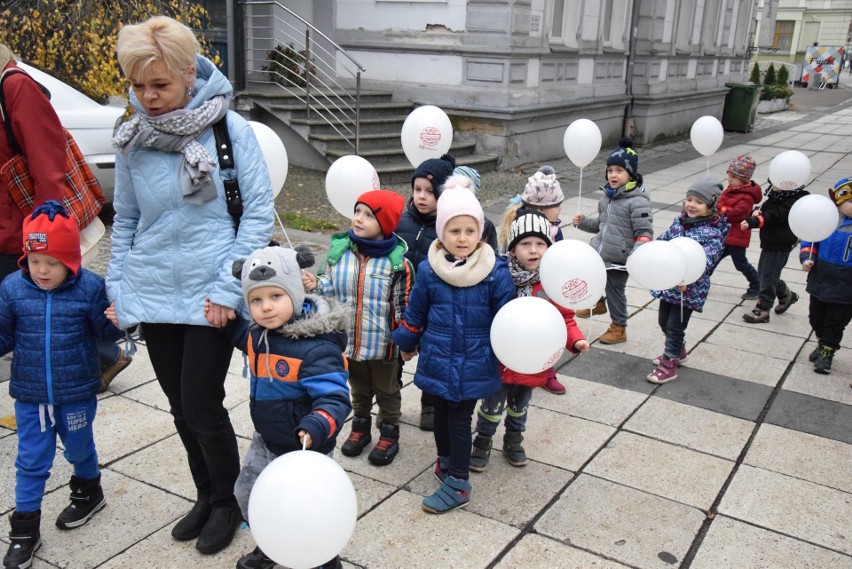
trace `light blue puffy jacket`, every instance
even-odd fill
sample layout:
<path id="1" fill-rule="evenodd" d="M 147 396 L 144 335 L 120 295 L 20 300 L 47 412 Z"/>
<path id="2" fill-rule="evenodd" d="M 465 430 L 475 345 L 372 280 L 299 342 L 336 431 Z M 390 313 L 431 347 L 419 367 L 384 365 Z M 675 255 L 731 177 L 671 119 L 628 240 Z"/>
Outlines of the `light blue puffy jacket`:
<path id="1" fill-rule="evenodd" d="M 254 250 L 267 245 L 273 230 L 273 199 L 269 175 L 258 143 L 251 128 L 241 116 L 229 110 L 227 120 L 244 208 L 237 236 L 234 231 L 232 218 L 228 213 L 218 167 L 212 175 L 217 186 L 218 198 L 203 204 L 191 204 L 182 197 L 179 181 L 181 154 L 137 147 L 127 153 L 117 152 L 111 258 L 107 278 L 107 290 L 110 301 L 115 301 L 120 327 L 125 328 L 141 322 L 207 325 L 203 310 L 204 300 L 239 310 L 244 302 L 240 282 L 231 273 L 232 261 L 248 257 Z M 230 101 L 232 90 L 230 83 L 209 60 L 197 55 L 196 94 L 186 108 L 193 110 L 214 96 L 223 95 Z M 218 162 L 212 126 L 198 136 L 198 140 Z M 146 112 L 131 92 L 130 100 L 138 112 Z"/>

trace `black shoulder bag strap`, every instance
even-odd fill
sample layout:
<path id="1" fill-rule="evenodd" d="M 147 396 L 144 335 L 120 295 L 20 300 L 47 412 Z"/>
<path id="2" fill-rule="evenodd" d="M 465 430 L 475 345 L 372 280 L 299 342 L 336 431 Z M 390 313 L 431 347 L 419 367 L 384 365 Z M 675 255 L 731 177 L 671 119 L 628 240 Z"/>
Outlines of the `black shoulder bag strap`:
<path id="1" fill-rule="evenodd" d="M 233 217 L 235 233 L 238 231 L 240 220 L 243 210 L 243 205 L 234 161 L 231 141 L 226 122 L 227 114 L 223 118 L 216 122 L 213 126 L 220 169 L 220 175 L 224 185 L 228 213 Z"/>

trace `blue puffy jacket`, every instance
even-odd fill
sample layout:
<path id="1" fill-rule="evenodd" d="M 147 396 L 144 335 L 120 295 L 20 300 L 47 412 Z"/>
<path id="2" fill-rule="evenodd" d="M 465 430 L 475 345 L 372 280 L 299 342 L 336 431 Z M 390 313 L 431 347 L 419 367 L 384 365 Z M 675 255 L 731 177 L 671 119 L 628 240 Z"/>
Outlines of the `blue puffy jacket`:
<path id="1" fill-rule="evenodd" d="M 227 211 L 222 183 L 218 169 L 212 174 L 218 193 L 217 198 L 201 205 L 190 203 L 182 197 L 179 179 L 182 154 L 138 147 L 116 155 L 115 215 L 111 242 L 112 252 L 107 279 L 108 298 L 115 301 L 120 325 L 124 328 L 142 322 L 208 325 L 203 310 L 205 297 L 220 305 L 240 310 L 243 300 L 240 282 L 232 277 L 231 268 L 234 260 L 247 257 L 255 250 L 267 245 L 272 234 L 274 217 L 271 184 L 263 156 L 252 129 L 240 115 L 228 111 L 227 121 L 244 208 L 238 235 L 234 233 L 233 220 Z M 194 109 L 215 96 L 224 95 L 229 99 L 232 92 L 230 83 L 209 60 L 197 56 L 196 94 L 186 108 Z M 212 156 L 217 157 L 212 126 L 198 136 L 198 140 Z M 131 102 L 141 114 L 145 112 L 131 92 Z"/>
<path id="2" fill-rule="evenodd" d="M 402 323 L 393 334 L 393 339 L 403 352 L 413 352 L 420 341 L 420 351 L 414 382 L 420 389 L 450 401 L 481 399 L 494 393 L 501 385 L 498 363 L 490 344 L 490 328 L 497 311 L 516 296 L 516 289 L 505 259 L 496 258 L 490 272 L 483 280 L 472 286 L 460 287 L 450 285 L 437 275 L 427 259 L 417 267 L 417 276 Z M 479 248 L 489 252 L 494 259 L 493 248 L 483 245 Z"/>
<path id="3" fill-rule="evenodd" d="M 852 219 L 842 215 L 837 229 L 827 238 L 818 243 L 802 242 L 801 247 L 800 260 L 803 264 L 809 257 L 809 251 L 814 264 L 807 277 L 807 292 L 824 303 L 852 304 Z"/>
<path id="4" fill-rule="evenodd" d="M 108 305 L 103 278 L 81 267 L 79 272 L 51 291 L 44 291 L 35 284 L 24 271 L 18 271 L 6 277 L 0 285 L 0 356 L 14 350 L 9 388 L 11 397 L 23 402 L 36 403 L 63 404 L 95 397 L 100 386 L 100 364 L 95 337 L 115 341 L 124 335 L 103 314 Z"/>

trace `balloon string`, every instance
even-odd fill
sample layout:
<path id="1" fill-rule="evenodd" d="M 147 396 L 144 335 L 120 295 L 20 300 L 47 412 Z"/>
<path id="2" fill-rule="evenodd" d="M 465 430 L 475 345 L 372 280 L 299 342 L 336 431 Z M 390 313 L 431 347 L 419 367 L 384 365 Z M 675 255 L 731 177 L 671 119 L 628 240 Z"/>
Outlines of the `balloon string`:
<path id="1" fill-rule="evenodd" d="M 307 450 L 307 437 L 303 437 L 302 444 L 302 451 Z"/>
<path id="2" fill-rule="evenodd" d="M 580 212 L 580 204 L 582 193 L 583 167 L 580 167 L 579 189 L 578 192 L 577 213 L 579 216 Z"/>
<path id="3" fill-rule="evenodd" d="M 680 294 L 680 318 L 681 324 L 683 321 L 683 305 L 684 293 L 681 289 Z"/>
<path id="4" fill-rule="evenodd" d="M 295 249 L 294 248 L 288 234 L 280 217 L 277 211 L 277 209 L 273 208 L 273 211 L 280 228 L 281 229 L 288 244 L 291 249 Z M 304 269 L 302 269 L 302 274 L 308 274 L 308 272 Z"/>
<path id="5" fill-rule="evenodd" d="M 811 249 L 809 249 L 809 252 L 808 259 L 806 260 L 810 261 L 812 260 L 812 256 L 813 250 Z"/>
<path id="6" fill-rule="evenodd" d="M 708 178 L 710 177 L 709 168 L 709 157 L 710 156 L 706 157 L 706 174 Z"/>

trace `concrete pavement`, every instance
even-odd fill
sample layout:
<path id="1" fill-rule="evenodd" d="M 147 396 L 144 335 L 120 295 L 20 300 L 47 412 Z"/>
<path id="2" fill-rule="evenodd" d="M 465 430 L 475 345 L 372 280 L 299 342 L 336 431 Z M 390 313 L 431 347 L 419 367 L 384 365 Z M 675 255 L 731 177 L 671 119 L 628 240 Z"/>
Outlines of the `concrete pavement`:
<path id="1" fill-rule="evenodd" d="M 516 469 L 501 458 L 499 430 L 491 463 L 484 474 L 472 473 L 473 495 L 469 508 L 438 517 L 421 511 L 419 501 L 437 487 L 432 475 L 435 453 L 431 434 L 418 430 L 419 391 L 411 384 L 415 361 L 405 368 L 400 453 L 392 465 L 379 468 L 337 452 L 335 458 L 350 474 L 359 499 L 359 518 L 354 535 L 342 554 L 346 568 L 498 568 L 535 567 L 852 568 L 852 330 L 847 334 L 830 376 L 816 375 L 806 357 L 816 345 L 807 320 L 806 276 L 793 253 L 782 276 L 803 299 L 766 325 L 746 325 L 741 317 L 752 305 L 739 299 L 747 284 L 727 258 L 715 272 L 705 312 L 695 314 L 686 333 L 690 358 L 673 383 L 657 387 L 643 380 L 665 341 L 656 324 L 656 304 L 647 291 L 629 283 L 629 342 L 611 347 L 594 342 L 589 354 L 560 361 L 558 372 L 568 391 L 561 397 L 537 389 L 532 402 L 525 442 L 530 464 Z M 233 545 L 217 556 L 201 556 L 190 543 L 174 543 L 169 534 L 172 525 L 190 508 L 194 493 L 185 458 L 143 344 L 137 357 L 100 399 L 95 430 L 108 506 L 87 525 L 71 532 L 59 532 L 51 522 L 67 502 L 70 468 L 59 454 L 44 503 L 44 544 L 33 567 L 172 568 L 229 568 L 254 545 L 248 528 L 240 531 Z M 810 192 L 818 193 L 852 172 L 852 109 L 830 105 L 819 110 L 795 110 L 760 119 L 759 132 L 727 135 L 723 148 L 708 160 L 697 156 L 687 140 L 640 150 L 641 170 L 651 191 L 657 235 L 671 225 L 690 182 L 709 173 L 722 179 L 728 161 L 738 153 L 750 153 L 759 163 L 754 179 L 764 181 L 771 158 L 788 148 L 809 154 L 813 168 Z M 227 384 L 227 404 L 244 453 L 252 432 L 242 358 L 235 354 Z M 569 197 L 563 205 L 563 219 L 594 211 L 596 182 L 584 180 L 582 197 L 577 197 L 576 169 L 566 159 L 555 164 Z M 15 430 L 0 426 L 0 512 L 8 513 L 14 506 Z M 586 336 L 594 341 L 610 323 L 605 315 L 577 321 Z M 328 237 L 290 231 L 291 240 L 309 242 L 322 252 Z M 14 415 L 6 385 L 0 385 L 0 418 Z M 490 201 L 487 209 L 495 222 L 506 203 L 505 199 Z M 567 226 L 566 237 L 588 241 L 590 236 Z M 760 251 L 755 234 L 748 257 L 755 265 Z"/>

